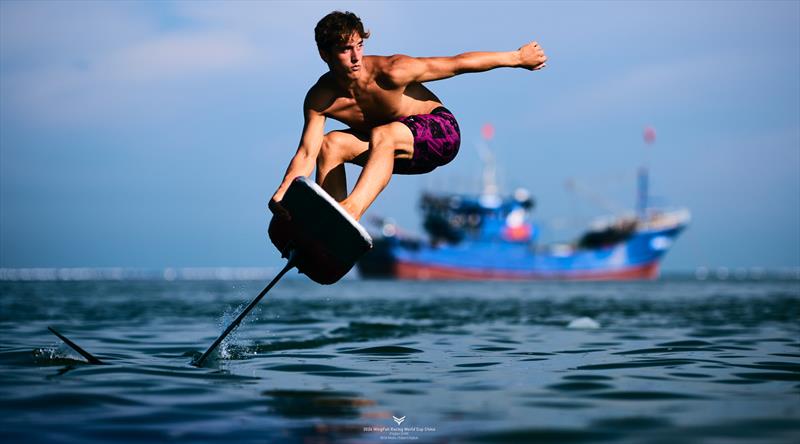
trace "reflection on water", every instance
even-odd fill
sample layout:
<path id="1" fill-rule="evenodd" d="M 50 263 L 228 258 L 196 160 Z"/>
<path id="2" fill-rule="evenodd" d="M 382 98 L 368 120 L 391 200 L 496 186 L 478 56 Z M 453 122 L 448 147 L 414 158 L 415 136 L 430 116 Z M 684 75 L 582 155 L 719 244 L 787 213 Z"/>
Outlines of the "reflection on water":
<path id="1" fill-rule="evenodd" d="M 374 401 L 362 398 L 355 393 L 330 391 L 310 390 L 272 390 L 261 393 L 270 399 L 268 403 L 273 413 L 289 418 L 310 418 L 319 417 L 358 418 L 362 407 L 375 405 Z"/>
<path id="2" fill-rule="evenodd" d="M 667 437 L 682 442 L 797 442 L 800 430 L 800 281 L 718 282 L 667 281 L 639 283 L 421 283 L 344 281 L 328 288 L 294 278 L 280 284 L 225 345 L 224 352 L 199 369 L 190 364 L 219 333 L 230 316 L 259 289 L 260 282 L 196 281 L 0 282 L 0 369 L 0 423 L 7 441 L 100 442 L 217 442 L 222 439 L 246 442 L 381 442 L 399 440 L 474 442 L 663 442 Z M 50 324 L 109 365 L 90 365 L 46 330 Z M 586 316 L 601 326 L 594 329 L 567 328 L 571 322 Z"/>

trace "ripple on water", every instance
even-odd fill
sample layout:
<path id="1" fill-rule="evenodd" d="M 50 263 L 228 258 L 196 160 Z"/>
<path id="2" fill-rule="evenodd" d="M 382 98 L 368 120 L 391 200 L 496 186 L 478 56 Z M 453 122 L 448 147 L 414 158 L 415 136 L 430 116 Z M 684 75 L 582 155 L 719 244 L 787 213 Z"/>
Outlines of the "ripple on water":
<path id="1" fill-rule="evenodd" d="M 424 395 L 426 392 L 420 390 L 404 388 L 398 388 L 396 389 L 392 389 L 386 390 L 383 392 L 389 394 L 410 395 Z"/>
<path id="2" fill-rule="evenodd" d="M 674 341 L 662 343 L 657 344 L 657 346 L 664 347 L 701 347 L 712 346 L 713 344 L 709 342 L 700 340 L 682 340 L 680 341 Z"/>
<path id="3" fill-rule="evenodd" d="M 635 417 L 606 418 L 595 420 L 590 423 L 592 427 L 603 429 L 636 431 L 639 430 L 649 430 L 674 426 L 673 422 L 665 418 L 648 417 L 640 416 L 633 416 Z"/>
<path id="4" fill-rule="evenodd" d="M 287 358 L 310 359 L 331 359 L 336 357 L 336 355 L 327 354 L 307 353 L 283 353 L 279 354 L 265 355 L 260 358 L 272 358 L 283 359 Z"/>
<path id="5" fill-rule="evenodd" d="M 590 403 L 575 402 L 563 401 L 543 401 L 539 402 L 527 402 L 522 404 L 526 406 L 553 409 L 561 409 L 565 410 L 580 409 L 584 409 L 594 407 L 594 405 Z"/>
<path id="6" fill-rule="evenodd" d="M 476 384 L 464 384 L 452 387 L 451 390 L 455 392 L 479 392 L 484 391 L 489 392 L 500 391 L 501 387 L 491 384 Z"/>
<path id="7" fill-rule="evenodd" d="M 486 338 L 488 339 L 492 342 L 504 344 L 511 344 L 515 345 L 517 344 L 521 344 L 521 342 L 516 340 L 505 338 Z"/>
<path id="8" fill-rule="evenodd" d="M 634 379 L 648 380 L 655 381 L 669 381 L 673 379 L 671 378 L 662 376 L 646 375 L 630 375 L 627 377 Z"/>
<path id="9" fill-rule="evenodd" d="M 458 367 L 475 368 L 492 366 L 500 364 L 500 362 L 477 362 L 475 363 L 467 363 L 457 364 L 454 366 Z"/>
<path id="10" fill-rule="evenodd" d="M 615 336 L 615 340 L 616 339 L 624 341 L 635 341 L 646 340 L 650 338 L 641 335 L 635 334 L 622 334 L 624 335 Z"/>
<path id="11" fill-rule="evenodd" d="M 473 350 L 478 351 L 487 351 L 491 352 L 504 351 L 510 351 L 515 349 L 510 347 L 490 346 L 475 346 L 470 348 Z"/>
<path id="12" fill-rule="evenodd" d="M 18 409 L 34 409 L 41 413 L 49 411 L 71 411 L 83 408 L 107 406 L 139 406 L 144 404 L 126 397 L 103 394 L 64 391 L 59 392 L 8 399 L 3 400 Z"/>
<path id="13" fill-rule="evenodd" d="M 597 348 L 593 349 L 584 349 L 566 350 L 558 351 L 555 353 L 562 354 L 581 354 L 594 352 L 598 352 L 607 351 L 604 349 L 600 349 Z"/>
<path id="14" fill-rule="evenodd" d="M 326 365 L 310 364 L 284 364 L 282 365 L 276 365 L 265 367 L 266 370 L 301 373 L 310 375 L 323 376 L 352 377 L 362 377 L 379 376 L 378 374 L 362 372 L 349 369 Z"/>
<path id="15" fill-rule="evenodd" d="M 567 392 L 572 392 L 589 391 L 609 389 L 613 388 L 613 385 L 602 383 L 585 381 L 583 382 L 568 382 L 549 385 L 547 388 L 558 391 Z"/>
<path id="16" fill-rule="evenodd" d="M 800 373 L 800 364 L 788 362 L 776 362 L 768 361 L 766 362 L 757 362 L 752 365 L 741 364 L 739 367 L 743 367 L 760 369 L 769 370 L 775 370 L 786 371 L 796 373 Z"/>
<path id="17" fill-rule="evenodd" d="M 610 376 L 603 375 L 583 374 L 578 375 L 568 375 L 563 377 L 563 379 L 567 380 L 590 381 L 606 381 L 615 379 Z"/>
<path id="18" fill-rule="evenodd" d="M 640 360 L 620 363 L 598 364 L 579 366 L 575 368 L 578 370 L 600 370 L 623 369 L 647 367 L 665 367 L 687 365 L 696 363 L 699 361 L 687 359 L 653 359 L 651 360 Z"/>
<path id="19" fill-rule="evenodd" d="M 377 383 L 396 384 L 428 384 L 433 381 L 428 379 L 404 378 L 387 378 L 389 379 L 384 379 L 376 381 Z"/>
<path id="20" fill-rule="evenodd" d="M 700 379 L 709 378 L 713 376 L 711 375 L 699 373 L 685 373 L 677 372 L 675 373 L 669 373 L 670 376 L 693 379 Z"/>
<path id="21" fill-rule="evenodd" d="M 723 350 L 721 348 L 711 347 L 698 347 L 676 346 L 670 346 L 666 347 L 658 347 L 638 349 L 616 352 L 612 354 L 619 355 L 646 354 L 673 353 L 684 352 L 698 352 L 719 351 Z"/>
<path id="22" fill-rule="evenodd" d="M 711 382 L 722 384 L 733 385 L 748 385 L 759 384 L 767 382 L 763 380 L 739 379 L 721 379 L 717 380 L 712 380 Z"/>
<path id="23" fill-rule="evenodd" d="M 751 332 L 751 330 L 742 328 L 709 327 L 697 329 L 687 335 L 691 337 L 704 338 L 709 338 L 733 336 L 743 336 Z"/>
<path id="24" fill-rule="evenodd" d="M 657 391 L 614 391 L 610 392 L 588 393 L 582 396 L 610 400 L 639 401 L 679 400 L 696 400 L 709 399 L 703 396 L 673 392 Z"/>
<path id="25" fill-rule="evenodd" d="M 744 351 L 751 351 L 756 349 L 752 347 L 739 346 L 723 345 L 722 345 L 720 346 L 716 346 L 717 349 L 722 350 Z"/>
<path id="26" fill-rule="evenodd" d="M 787 373 L 771 372 L 754 372 L 752 373 L 734 373 L 733 375 L 741 378 L 762 381 L 800 381 L 800 374 Z"/>
<path id="27" fill-rule="evenodd" d="M 418 349 L 401 346 L 374 346 L 376 347 L 371 347 L 352 349 L 351 348 L 339 349 L 339 353 L 383 356 L 388 356 L 407 355 L 417 353 L 422 353 L 423 351 Z"/>

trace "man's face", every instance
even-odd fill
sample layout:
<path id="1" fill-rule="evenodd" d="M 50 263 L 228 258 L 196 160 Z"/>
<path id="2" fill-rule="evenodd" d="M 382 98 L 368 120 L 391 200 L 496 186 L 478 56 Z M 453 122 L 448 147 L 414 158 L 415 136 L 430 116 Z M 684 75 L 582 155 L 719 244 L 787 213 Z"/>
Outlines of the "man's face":
<path id="1" fill-rule="evenodd" d="M 343 76 L 352 79 L 357 79 L 364 67 L 362 62 L 363 56 L 363 38 L 355 31 L 350 37 L 347 42 L 332 48 L 330 53 L 325 61 L 329 63 L 332 71 L 338 76 Z"/>

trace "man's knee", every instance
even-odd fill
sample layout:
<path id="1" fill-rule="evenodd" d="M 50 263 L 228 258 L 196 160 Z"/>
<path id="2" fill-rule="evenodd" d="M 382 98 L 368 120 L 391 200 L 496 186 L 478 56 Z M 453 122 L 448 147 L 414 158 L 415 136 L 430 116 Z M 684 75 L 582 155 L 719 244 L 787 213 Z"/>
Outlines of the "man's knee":
<path id="1" fill-rule="evenodd" d="M 398 155 L 402 155 L 411 150 L 413 146 L 413 135 L 410 130 L 405 124 L 398 122 L 394 122 L 376 127 L 372 130 L 370 140 L 372 149 L 382 149 L 395 151 Z"/>
<path id="2" fill-rule="evenodd" d="M 321 157 L 328 159 L 337 159 L 342 157 L 342 153 L 345 148 L 347 137 L 346 135 L 339 131 L 330 131 L 324 136 L 322 145 L 321 146 Z"/>
<path id="3" fill-rule="evenodd" d="M 373 145 L 380 144 L 380 142 L 392 142 L 395 137 L 396 129 L 393 123 L 378 126 L 372 129 L 370 136 L 370 139 Z"/>

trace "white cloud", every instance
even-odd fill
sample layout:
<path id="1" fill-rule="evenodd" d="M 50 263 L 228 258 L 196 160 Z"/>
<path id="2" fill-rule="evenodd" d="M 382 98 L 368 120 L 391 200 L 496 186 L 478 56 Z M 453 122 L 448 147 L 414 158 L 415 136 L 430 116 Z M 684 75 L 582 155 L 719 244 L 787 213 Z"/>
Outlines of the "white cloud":
<path id="1" fill-rule="evenodd" d="M 55 64 L 73 62 L 129 44 L 157 32 L 157 23 L 133 2 L 40 1 L 1 1 L 0 6 L 0 50 L 4 70 L 11 65 L 20 65 L 24 68 L 51 66 Z"/>
<path id="2" fill-rule="evenodd" d="M 200 99 L 223 89 L 240 91 L 248 89 L 241 79 L 270 88 L 279 88 L 294 80 L 316 78 L 324 67 L 314 48 L 313 27 L 322 16 L 333 9 L 356 9 L 368 15 L 383 17 L 400 5 L 356 3 L 335 6 L 325 2 L 306 2 L 301 5 L 291 2 L 178 2 L 154 4 L 147 2 L 62 2 L 3 2 L 2 59 L 0 63 L 0 107 L 5 118 L 38 126 L 104 125 L 123 122 L 132 115 L 154 119 L 167 112 L 192 112 Z M 192 94 L 192 87 L 202 93 Z M 154 107 L 154 101 L 163 105 Z"/>
<path id="3" fill-rule="evenodd" d="M 219 72 L 235 70 L 258 65 L 259 58 L 264 56 L 242 36 L 234 33 L 185 33 L 162 36 L 116 51 L 107 58 L 98 62 L 96 73 L 121 82 L 151 82 L 180 77 L 196 77 Z"/>
<path id="4" fill-rule="evenodd" d="M 33 4 L 27 8 L 15 3 L 3 8 L 3 23 L 14 24 L 3 32 L 3 59 L 0 72 L 0 90 L 3 114 L 21 122 L 66 125 L 102 123 L 109 118 L 124 117 L 126 108 L 136 108 L 137 103 L 149 97 L 150 101 L 170 101 L 171 86 L 205 85 L 224 76 L 258 72 L 265 64 L 268 54 L 261 50 L 245 35 L 231 30 L 186 28 L 170 31 L 157 30 L 156 17 L 150 17 L 151 23 L 143 22 L 141 14 L 129 11 L 124 2 L 117 10 L 100 1 L 87 4 L 68 3 L 73 8 L 64 8 L 61 3 Z M 34 24 L 54 32 L 32 33 L 27 25 Z M 108 24 L 114 24 L 124 31 L 106 33 Z M 78 44 L 70 39 L 77 35 Z"/>

